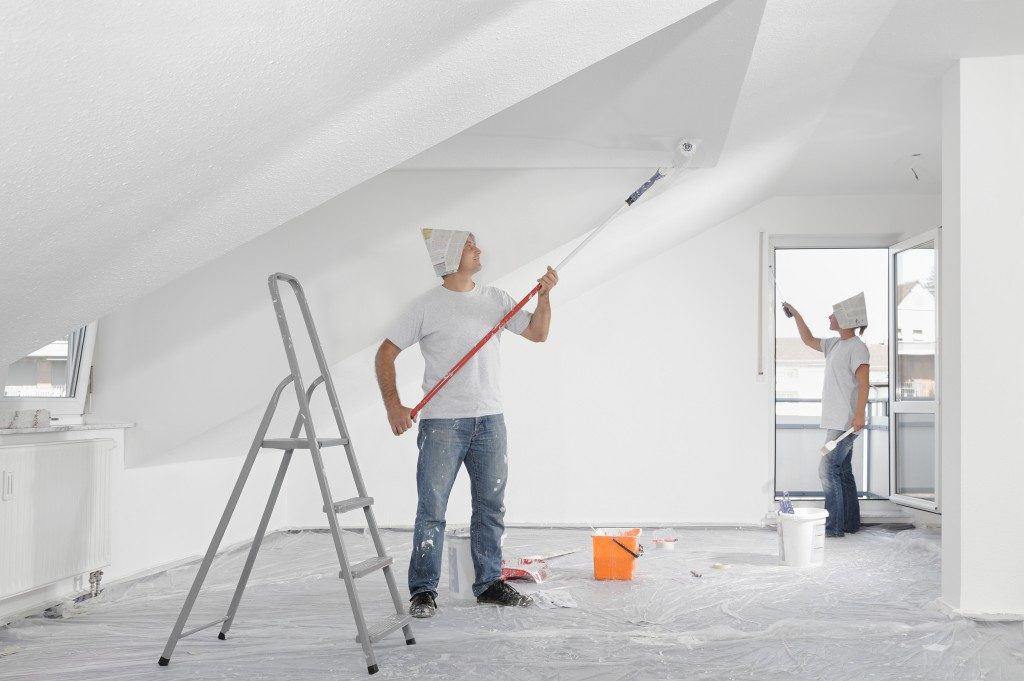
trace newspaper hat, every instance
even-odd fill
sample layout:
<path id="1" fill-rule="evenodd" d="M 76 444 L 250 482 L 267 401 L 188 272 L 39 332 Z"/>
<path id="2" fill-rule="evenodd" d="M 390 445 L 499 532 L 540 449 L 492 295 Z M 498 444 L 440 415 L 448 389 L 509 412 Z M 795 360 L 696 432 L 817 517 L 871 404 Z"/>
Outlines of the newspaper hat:
<path id="1" fill-rule="evenodd" d="M 855 329 L 863 326 L 867 326 L 868 322 L 865 297 L 863 292 L 862 292 L 850 298 L 833 305 L 833 311 L 837 321 L 838 325 L 841 329 Z"/>
<path id="2" fill-rule="evenodd" d="M 464 248 L 467 240 L 473 236 L 471 232 L 464 231 L 425 228 L 421 230 L 431 263 L 437 276 L 445 276 L 458 270 Z"/>

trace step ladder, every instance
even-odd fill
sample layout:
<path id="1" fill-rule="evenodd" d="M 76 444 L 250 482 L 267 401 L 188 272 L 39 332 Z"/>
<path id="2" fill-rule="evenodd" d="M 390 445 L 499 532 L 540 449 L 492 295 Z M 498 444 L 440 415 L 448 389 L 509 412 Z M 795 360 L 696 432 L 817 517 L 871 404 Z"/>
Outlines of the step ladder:
<path id="1" fill-rule="evenodd" d="M 291 372 L 274 391 L 214 535 L 159 661 L 159 666 L 167 666 L 179 639 L 220 624 L 219 640 L 226 640 L 267 528 L 294 450 L 309 450 L 317 477 L 340 567 L 339 577 L 344 581 L 358 634 L 356 640 L 362 646 L 369 675 L 379 671 L 372 645 L 401 628 L 408 646 L 415 643 L 411 624 L 393 574 L 392 558 L 387 556 L 373 512 L 373 499 L 367 493 L 319 338 L 301 284 L 292 276 L 278 272 L 269 277 L 269 287 Z M 264 449 L 283 450 L 283 456 L 262 517 L 226 615 L 209 623 L 183 630 L 210 568 L 257 456 Z M 287 282 L 293 289 L 310 337 L 320 374 L 308 387 L 304 387 L 278 285 L 282 281 Z M 396 613 L 375 624 L 367 624 L 354 580 L 383 570 Z M 349 562 L 337 515 L 359 509 L 363 511 L 377 556 L 354 564 Z M 321 455 L 321 448 L 344 446 L 357 492 L 357 497 L 333 502 Z M 275 412 L 280 396 L 290 383 L 295 389 L 299 410 L 289 438 L 265 438 Z M 323 383 L 337 424 L 339 437 L 321 437 L 316 434 L 310 412 L 310 401 L 315 389 Z"/>

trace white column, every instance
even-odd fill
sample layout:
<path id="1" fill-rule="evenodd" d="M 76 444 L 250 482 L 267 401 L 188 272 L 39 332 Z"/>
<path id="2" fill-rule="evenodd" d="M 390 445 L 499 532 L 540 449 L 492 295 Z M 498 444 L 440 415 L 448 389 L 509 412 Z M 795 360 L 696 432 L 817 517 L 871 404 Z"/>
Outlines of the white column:
<path id="1" fill-rule="evenodd" d="M 1024 514 L 1024 447 L 1015 435 L 1024 421 L 1024 288 L 1024 56 L 963 59 L 944 78 L 943 113 L 942 347 L 940 426 L 942 454 L 941 508 L 943 513 L 942 600 L 967 615 L 1024 615 L 1024 544 L 1018 522 Z"/>

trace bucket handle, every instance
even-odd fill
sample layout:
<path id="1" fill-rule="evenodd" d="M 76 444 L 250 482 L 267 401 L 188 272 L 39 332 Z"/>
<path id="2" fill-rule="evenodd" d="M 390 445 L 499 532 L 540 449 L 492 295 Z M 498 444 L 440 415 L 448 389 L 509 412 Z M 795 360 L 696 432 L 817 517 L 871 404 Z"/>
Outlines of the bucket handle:
<path id="1" fill-rule="evenodd" d="M 614 537 L 611 537 L 612 541 L 635 558 L 638 558 L 644 554 L 643 546 L 638 544 L 638 552 L 635 552 L 620 542 Z"/>

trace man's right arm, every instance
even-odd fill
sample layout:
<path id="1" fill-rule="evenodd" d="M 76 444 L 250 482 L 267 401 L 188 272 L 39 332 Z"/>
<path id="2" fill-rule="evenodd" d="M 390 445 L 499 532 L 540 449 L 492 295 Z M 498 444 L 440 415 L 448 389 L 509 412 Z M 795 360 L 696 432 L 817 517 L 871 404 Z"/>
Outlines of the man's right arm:
<path id="1" fill-rule="evenodd" d="M 410 415 L 411 409 L 402 405 L 398 394 L 396 378 L 395 359 L 402 350 L 386 338 L 379 347 L 375 360 L 375 366 L 378 382 L 392 431 L 397 436 L 412 428 L 413 420 Z"/>
<path id="2" fill-rule="evenodd" d="M 817 351 L 822 351 L 820 339 L 815 337 L 811 332 L 803 319 L 801 314 L 792 306 L 785 302 L 784 308 L 792 314 L 795 322 L 796 322 L 801 339 L 805 345 Z"/>

